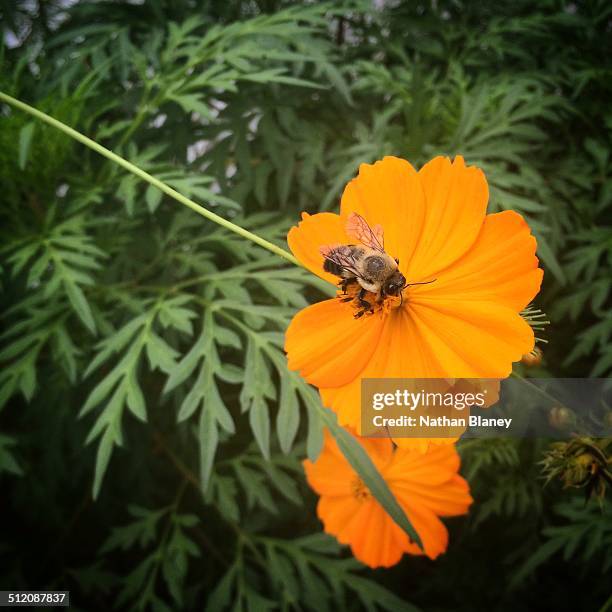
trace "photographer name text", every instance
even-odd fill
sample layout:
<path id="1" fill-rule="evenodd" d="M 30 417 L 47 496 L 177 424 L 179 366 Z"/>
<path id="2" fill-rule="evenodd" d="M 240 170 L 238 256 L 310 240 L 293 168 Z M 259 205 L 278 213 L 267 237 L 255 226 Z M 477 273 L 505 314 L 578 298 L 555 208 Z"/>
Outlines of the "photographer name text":
<path id="1" fill-rule="evenodd" d="M 467 419 L 460 417 L 455 418 L 444 416 L 439 416 L 435 417 L 424 415 L 420 415 L 419 417 L 408 415 L 392 418 L 379 415 L 375 415 L 372 420 L 373 425 L 378 428 L 381 427 L 438 427 L 442 428 L 455 427 L 492 427 L 509 429 L 512 422 L 512 418 L 486 418 L 478 415 L 470 415 Z"/>

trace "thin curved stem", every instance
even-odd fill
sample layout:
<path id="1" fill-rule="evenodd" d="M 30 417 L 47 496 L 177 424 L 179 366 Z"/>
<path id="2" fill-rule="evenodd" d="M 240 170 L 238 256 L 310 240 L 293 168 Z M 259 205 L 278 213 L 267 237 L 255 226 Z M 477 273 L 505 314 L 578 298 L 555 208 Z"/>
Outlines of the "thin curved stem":
<path id="1" fill-rule="evenodd" d="M 0 91 L 0 100 L 33 116 L 47 124 L 61 131 L 77 141 L 124 168 L 160 190 L 180 203 L 190 208 L 202 216 L 235 233 L 255 243 L 295 265 L 301 265 L 293 255 L 284 249 L 237 225 L 194 202 L 166 184 L 110 150 L 58 120 L 31 106 Z"/>

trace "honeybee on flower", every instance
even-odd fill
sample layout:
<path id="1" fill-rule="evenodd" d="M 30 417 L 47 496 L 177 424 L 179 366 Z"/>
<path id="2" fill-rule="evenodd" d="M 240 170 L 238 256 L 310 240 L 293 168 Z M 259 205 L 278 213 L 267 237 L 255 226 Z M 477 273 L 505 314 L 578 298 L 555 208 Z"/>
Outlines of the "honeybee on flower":
<path id="1" fill-rule="evenodd" d="M 298 260 L 311 271 L 334 284 L 348 276 L 358 277 L 357 282 L 344 283 L 335 297 L 305 308 L 294 317 L 287 331 L 285 344 L 289 367 L 319 388 L 324 404 L 337 411 L 340 423 L 359 430 L 361 378 L 474 378 L 501 379 L 510 375 L 512 364 L 534 348 L 534 331 L 520 313 L 538 293 L 543 275 L 536 256 L 536 241 L 523 217 L 512 210 L 487 215 L 488 185 L 481 169 L 466 166 L 460 155 L 453 162 L 441 156 L 432 160 L 417 172 L 409 162 L 395 157 L 360 166 L 359 175 L 348 184 L 342 196 L 340 213 L 303 214 L 301 222 L 290 230 L 287 243 Z M 347 269 L 335 255 L 348 254 L 358 235 L 368 234 L 365 246 L 371 249 L 377 239 L 383 251 L 397 266 L 397 272 L 385 257 L 386 271 L 394 269 L 393 289 L 388 292 L 381 281 L 368 285 L 362 265 Z M 362 238 L 356 247 L 364 247 Z"/>
<path id="2" fill-rule="evenodd" d="M 345 295 L 349 287 L 356 289 L 355 285 L 360 286 L 355 297 L 344 298 L 344 302 L 356 300 L 359 308 L 354 315 L 355 318 L 374 313 L 373 303 L 365 298 L 370 292 L 379 305 L 389 296 L 402 297 L 404 289 L 410 286 L 399 269 L 399 259 L 390 257 L 384 250 L 384 230 L 379 224 L 373 229 L 369 227 L 366 220 L 354 211 L 347 220 L 346 233 L 357 240 L 359 244 L 328 246 L 321 247 L 320 251 L 324 258 L 324 270 L 337 276 L 342 280 L 338 283 Z"/>

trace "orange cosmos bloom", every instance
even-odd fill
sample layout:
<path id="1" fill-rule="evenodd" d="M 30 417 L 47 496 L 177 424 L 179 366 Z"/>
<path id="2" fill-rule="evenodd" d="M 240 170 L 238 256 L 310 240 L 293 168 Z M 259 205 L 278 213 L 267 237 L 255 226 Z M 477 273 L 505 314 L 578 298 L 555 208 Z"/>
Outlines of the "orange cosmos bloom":
<path id="1" fill-rule="evenodd" d="M 423 554 L 434 559 L 446 550 L 448 543 L 448 531 L 438 517 L 464 515 L 472 502 L 467 482 L 458 474 L 460 459 L 453 445 L 435 446 L 424 453 L 398 448 L 394 450 L 390 439 L 359 439 L 421 538 L 423 545 L 422 551 L 393 520 L 371 494 L 342 454 L 333 438 L 326 432 L 324 448 L 316 462 L 303 461 L 308 483 L 320 497 L 317 508 L 318 515 L 324 525 L 325 532 L 335 536 L 341 543 L 349 545 L 355 557 L 370 567 L 388 567 L 397 563 L 404 553 Z"/>
<path id="2" fill-rule="evenodd" d="M 403 291 L 403 298 L 389 296 L 368 315 L 355 319 L 356 303 L 334 298 L 307 307 L 294 317 L 285 335 L 289 369 L 298 370 L 307 381 L 319 388 L 324 402 L 338 413 L 341 424 L 359 428 L 360 415 L 360 378 L 506 378 L 511 372 L 512 364 L 534 348 L 534 333 L 519 313 L 538 294 L 543 274 L 535 254 L 537 244 L 522 216 L 511 211 L 487 215 L 488 186 L 481 169 L 466 166 L 462 157 L 457 156 L 452 164 L 448 158 L 436 157 L 417 172 L 409 162 L 390 156 L 372 165 L 361 164 L 358 177 L 349 182 L 342 196 L 340 213 L 303 214 L 302 221 L 288 233 L 289 247 L 304 266 L 322 278 L 336 284 L 339 278 L 323 270 L 322 246 L 356 243 L 345 231 L 347 218 L 355 211 L 372 227 L 382 225 L 386 253 L 399 260 L 399 268 L 409 283 L 433 281 L 428 284 L 409 286 Z"/>

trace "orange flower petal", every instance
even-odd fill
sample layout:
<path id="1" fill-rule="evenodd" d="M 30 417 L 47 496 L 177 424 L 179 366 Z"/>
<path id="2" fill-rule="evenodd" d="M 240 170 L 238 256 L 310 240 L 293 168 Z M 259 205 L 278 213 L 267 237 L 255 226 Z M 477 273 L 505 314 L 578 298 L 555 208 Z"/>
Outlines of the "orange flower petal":
<path id="1" fill-rule="evenodd" d="M 438 357 L 427 344 L 423 342 L 418 328 L 406 307 L 401 307 L 392 311 L 386 316 L 378 344 L 370 359 L 362 377 L 381 378 L 393 378 L 409 376 L 413 378 L 426 377 L 435 377 L 442 369 Z"/>
<path id="2" fill-rule="evenodd" d="M 393 445 L 391 441 L 387 438 L 362 438 L 353 434 L 354 436 L 364 448 L 376 467 L 381 472 L 387 468 L 387 466 L 394 456 Z M 340 450 L 338 449 L 337 453 L 341 454 Z M 343 455 L 341 455 L 343 460 L 345 460 Z"/>
<path id="3" fill-rule="evenodd" d="M 290 370 L 297 370 L 310 383 L 320 387 L 326 387 L 343 385 L 355 379 L 367 364 L 378 341 L 383 324 L 382 317 L 364 317 L 357 319 L 353 318 L 354 311 L 351 306 L 336 299 L 331 299 L 310 306 L 298 312 L 291 322 L 286 333 L 285 349 L 288 357 L 288 366 Z"/>
<path id="4" fill-rule="evenodd" d="M 533 330 L 513 309 L 490 302 L 465 302 L 441 299 L 429 302 L 425 299 L 422 303 L 411 303 L 405 308 L 394 311 L 386 318 L 378 342 L 362 372 L 353 380 L 344 385 L 319 389 L 323 403 L 337 413 L 340 424 L 361 430 L 361 378 L 505 378 L 511 371 L 513 362 L 532 349 L 534 344 Z M 453 439 L 428 440 L 426 444 L 415 438 L 399 442 L 400 446 L 410 448 L 416 445 L 424 449 L 431 443 L 448 444 Z"/>
<path id="5" fill-rule="evenodd" d="M 488 186 L 482 171 L 475 167 L 466 167 L 462 156 L 457 156 L 452 164 L 448 158 L 438 157 L 427 163 L 418 173 L 425 193 L 426 201 L 426 213 L 423 224 L 419 227 L 420 238 L 413 256 L 410 260 L 405 273 L 408 280 L 414 282 L 428 279 L 464 255 L 477 238 L 485 217 L 488 198 Z M 399 227 L 401 232 L 404 228 L 400 219 L 394 221 Z"/>
<path id="6" fill-rule="evenodd" d="M 449 437 L 425 438 L 416 438 L 412 437 L 398 438 L 392 438 L 392 439 L 399 449 L 414 451 L 412 452 L 424 453 L 437 446 L 452 445 L 457 442 L 458 438 Z"/>
<path id="7" fill-rule="evenodd" d="M 408 538 L 404 533 L 385 512 L 377 502 L 372 501 L 363 504 L 354 520 L 352 525 L 359 525 L 359 529 L 350 542 L 353 555 L 362 562 L 372 568 L 381 567 L 389 567 L 399 562 L 408 545 Z"/>
<path id="8" fill-rule="evenodd" d="M 336 412 L 339 424 L 343 426 L 355 429 L 358 433 L 361 432 L 361 376 L 355 379 L 344 386 L 331 388 L 319 388 L 322 403 L 325 406 L 331 408 Z"/>
<path id="9" fill-rule="evenodd" d="M 307 459 L 302 462 L 306 473 L 307 480 L 312 489 L 321 495 L 331 495 L 342 496 L 351 494 L 356 474 L 338 447 L 327 428 L 324 432 L 324 451 L 314 463 Z M 393 457 L 393 445 L 388 438 L 375 439 L 358 438 L 359 442 L 364 448 L 379 471 L 385 469 Z"/>
<path id="10" fill-rule="evenodd" d="M 402 506 L 414 528 L 420 536 L 423 546 L 423 551 L 429 558 L 434 559 L 444 552 L 445 552 L 448 545 L 448 532 L 445 526 L 435 514 L 425 506 L 418 505 L 418 501 L 412 499 L 400 490 L 394 491 L 399 502 Z"/>
<path id="11" fill-rule="evenodd" d="M 436 447 L 425 453 L 421 453 L 404 450 L 396 451 L 393 462 L 389 466 L 385 473 L 387 478 L 399 481 L 409 480 L 413 482 L 422 482 L 433 485 L 444 483 L 450 476 L 458 471 L 460 463 L 459 456 L 453 445 Z"/>
<path id="12" fill-rule="evenodd" d="M 472 248 L 459 259 L 444 270 L 436 273 L 438 279 L 434 283 L 408 289 L 417 301 L 432 300 L 438 298 L 464 300 L 491 300 L 509 307 L 517 311 L 521 310 L 532 300 L 539 291 L 544 271 L 538 268 L 538 260 L 536 256 L 536 242 L 522 216 L 512 211 L 506 211 L 501 213 L 486 216 L 484 223 Z"/>
<path id="13" fill-rule="evenodd" d="M 362 504 L 351 495 L 343 496 L 326 495 L 322 494 L 317 505 L 317 515 L 323 523 L 325 532 L 338 538 L 341 543 L 346 544 L 350 544 L 350 532 L 346 529 L 351 527 L 351 523 L 355 518 Z M 345 535 L 342 540 L 338 535 L 345 531 Z"/>
<path id="14" fill-rule="evenodd" d="M 409 162 L 398 158 L 388 156 L 372 165 L 366 164 L 360 165 L 358 176 L 347 184 L 341 200 L 341 215 L 345 222 L 351 212 L 356 212 L 365 218 L 370 226 L 383 225 L 385 249 L 391 256 L 400 258 L 400 265 L 404 266 L 413 255 L 420 234 L 425 213 L 425 196 L 418 174 Z"/>
<path id="15" fill-rule="evenodd" d="M 412 319 L 419 330 L 422 342 L 435 352 L 442 369 L 439 373 L 432 372 L 429 377 L 476 378 L 506 378 L 512 370 L 512 362 L 519 361 L 522 355 L 532 350 L 534 343 L 534 335 L 532 329 L 519 314 L 512 309 L 492 302 L 464 302 L 452 299 L 446 300 L 439 299 L 434 302 L 411 303 L 409 307 Z M 426 374 L 415 374 L 414 377 L 426 377 Z"/>
<path id="16" fill-rule="evenodd" d="M 320 277 L 334 284 L 338 282 L 337 277 L 323 270 L 323 257 L 319 250 L 321 246 L 337 244 L 348 244 L 350 241 L 344 230 L 344 224 L 339 215 L 332 213 L 319 213 L 312 216 L 302 212 L 302 220 L 298 225 L 291 228 L 287 237 L 288 244 L 295 257 L 309 270 Z"/>
<path id="17" fill-rule="evenodd" d="M 408 537 L 386 513 L 380 505 L 373 499 L 359 501 L 352 496 L 322 495 L 317 506 L 317 514 L 323 523 L 325 532 L 336 537 L 340 543 L 350 545 L 355 557 L 370 567 L 388 567 L 398 562 L 408 545 Z M 320 469 L 333 469 L 330 465 Z M 313 465 L 318 469 L 319 460 Z"/>
<path id="18" fill-rule="evenodd" d="M 468 483 L 458 475 L 460 460 L 455 447 L 451 445 L 431 447 L 428 452 L 424 453 L 402 450 L 396 451 L 393 462 L 385 472 L 385 476 L 396 493 L 401 494 L 412 503 L 427 507 L 439 516 L 450 516 L 464 514 L 473 501 L 469 493 Z"/>
<path id="19" fill-rule="evenodd" d="M 372 500 L 368 500 L 360 502 L 352 498 L 348 505 L 354 510 L 352 516 L 346 518 L 344 524 L 338 524 L 338 531 L 334 534 L 341 543 L 359 547 L 359 546 L 367 536 L 367 525 L 371 514 L 377 504 Z"/>
<path id="20" fill-rule="evenodd" d="M 411 483 L 407 482 L 396 485 L 395 489 L 398 495 L 400 490 L 408 500 L 413 499 L 412 503 L 423 505 L 428 508 L 438 516 L 455 516 L 465 514 L 472 501 L 467 484 L 463 478 L 456 476 L 451 479 L 445 481 L 443 486 L 438 487 L 434 487 L 429 484 L 419 483 Z"/>
<path id="21" fill-rule="evenodd" d="M 465 514 L 472 502 L 467 482 L 458 475 L 459 457 L 454 445 L 431 447 L 427 453 L 420 453 L 398 449 L 394 455 L 394 459 L 385 472 L 385 477 L 396 497 L 421 537 L 425 552 L 430 558 L 434 558 L 446 550 L 448 538 L 448 532 L 438 517 Z"/>
<path id="22" fill-rule="evenodd" d="M 340 424 L 361 430 L 361 411 L 360 407 L 361 397 L 361 378 L 398 378 L 402 377 L 421 378 L 444 377 L 444 370 L 437 356 L 426 343 L 419 329 L 405 308 L 397 308 L 382 319 L 384 323 L 378 342 L 371 354 L 367 365 L 354 380 L 344 385 L 331 388 L 321 388 L 320 392 L 324 405 L 332 408 L 337 413 Z"/>
<path id="23" fill-rule="evenodd" d="M 347 462 L 342 463 L 331 453 L 322 453 L 315 463 L 308 460 L 304 460 L 303 465 L 309 486 L 320 495 L 349 496 L 351 493 L 352 480 L 354 476 L 354 472 Z"/>

